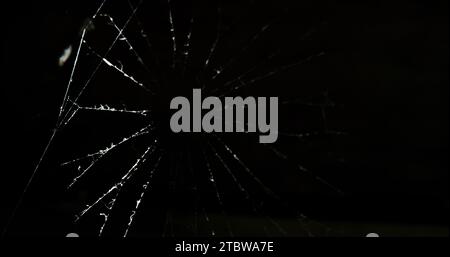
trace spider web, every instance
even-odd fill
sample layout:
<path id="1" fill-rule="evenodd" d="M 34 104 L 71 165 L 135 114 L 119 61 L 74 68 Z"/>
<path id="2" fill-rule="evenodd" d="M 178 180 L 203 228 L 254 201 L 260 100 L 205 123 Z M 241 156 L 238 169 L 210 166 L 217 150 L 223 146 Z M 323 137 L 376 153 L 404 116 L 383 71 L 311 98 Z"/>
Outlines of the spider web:
<path id="1" fill-rule="evenodd" d="M 179 172 L 188 172 L 193 177 L 191 186 L 195 200 L 193 229 L 197 234 L 201 223 L 207 228 L 205 234 L 212 236 L 224 234 L 231 236 L 239 235 L 229 220 L 226 205 L 230 203 L 228 190 L 233 191 L 250 210 L 251 216 L 264 221 L 262 230 L 267 235 L 290 235 L 290 231 L 266 210 L 265 202 L 274 202 L 283 207 L 290 205 L 266 184 L 257 171 L 252 169 L 234 147 L 220 134 L 205 135 L 197 155 L 188 150 L 178 150 L 176 158 L 171 145 L 167 145 L 157 118 L 161 110 L 141 98 L 155 99 L 159 97 L 162 88 L 167 87 L 167 76 L 163 76 L 155 66 L 169 69 L 183 77 L 192 73 L 198 87 L 208 94 L 223 96 L 248 92 L 260 82 L 272 78 L 324 56 L 324 50 L 311 51 L 294 60 L 282 63 L 277 58 L 292 54 L 283 50 L 285 46 L 279 42 L 258 60 L 246 56 L 254 46 L 273 36 L 266 35 L 277 27 L 277 18 L 272 18 L 247 34 L 247 40 L 232 51 L 231 56 L 221 63 L 216 58 L 229 32 L 224 24 L 226 16 L 220 2 L 216 6 L 217 17 L 213 40 L 199 57 L 195 56 L 193 40 L 197 17 L 193 14 L 182 24 L 185 28 L 178 30 L 175 1 L 168 0 L 164 9 L 167 28 L 170 57 L 163 62 L 140 15 L 145 15 L 142 1 L 123 1 L 119 3 L 103 0 L 82 27 L 77 45 L 68 47 L 59 61 L 61 66 L 70 66 L 70 75 L 51 136 L 24 190 L 19 206 L 42 165 L 55 139 L 73 126 L 76 134 L 80 125 L 90 126 L 89 122 L 79 122 L 85 119 L 91 120 L 102 115 L 107 115 L 107 119 L 120 122 L 125 118 L 134 131 L 118 129 L 105 125 L 108 131 L 103 142 L 87 144 L 93 151 L 86 151 L 85 147 L 78 145 L 82 153 L 61 163 L 62 168 L 75 171 L 67 186 L 68 191 L 84 185 L 97 188 L 75 217 L 77 223 L 96 215 L 98 226 L 93 228 L 98 236 L 103 236 L 108 225 L 117 223 L 110 221 L 119 210 L 127 218 L 121 219 L 120 236 L 127 237 L 131 232 L 146 197 L 158 183 L 155 177 L 164 170 L 161 166 L 165 158 L 169 162 L 185 162 L 185 164 L 174 164 L 169 173 L 176 177 Z M 294 109 L 297 105 L 320 109 L 322 130 L 304 133 L 278 131 L 279 136 L 289 141 L 296 139 L 302 142 L 311 138 L 323 136 L 341 136 L 346 134 L 328 129 L 327 112 L 334 104 L 326 93 L 320 103 L 293 98 L 285 99 L 282 104 Z M 344 194 L 339 188 L 301 164 L 281 149 L 282 145 L 259 145 L 281 161 L 292 164 L 293 169 L 339 194 Z M 209 196 L 219 208 L 225 232 L 219 232 L 206 206 L 201 206 L 201 199 L 206 197 L 200 188 L 209 187 Z M 316 227 L 328 232 L 329 228 L 310 220 L 304 214 L 294 211 L 295 223 L 306 236 L 313 236 Z M 174 236 L 174 213 L 167 211 L 162 236 Z M 287 35 L 295 43 L 301 42 L 313 36 L 317 26 L 297 36 Z M 120 95 L 108 93 L 108 86 L 101 82 L 103 77 L 113 77 L 117 82 L 114 86 Z M 99 168 L 106 163 L 113 162 L 115 158 L 120 158 L 117 168 L 106 173 Z M 104 185 L 89 185 L 89 179 L 96 173 L 105 178 Z M 189 65 L 193 58 L 202 59 L 199 72 L 193 72 Z M 127 204 L 121 204 L 122 194 L 127 194 Z M 241 62 L 248 66 L 241 69 Z M 180 165 L 189 168 L 181 170 Z M 113 97 L 104 97 L 109 94 Z"/>

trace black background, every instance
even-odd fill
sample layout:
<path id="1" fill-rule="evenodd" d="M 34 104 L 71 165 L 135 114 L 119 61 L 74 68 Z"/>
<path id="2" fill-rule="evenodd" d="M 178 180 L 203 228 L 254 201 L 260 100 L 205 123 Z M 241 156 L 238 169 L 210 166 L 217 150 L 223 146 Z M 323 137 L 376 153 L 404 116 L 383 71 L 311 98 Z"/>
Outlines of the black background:
<path id="1" fill-rule="evenodd" d="M 288 63 L 323 50 L 327 55 L 268 79 L 241 94 L 279 96 L 283 99 L 298 98 L 308 102 L 320 103 L 326 90 L 336 106 L 328 109 L 327 128 L 348 133 L 342 137 L 324 135 L 297 142 L 281 137 L 276 147 L 288 153 L 290 161 L 281 163 L 251 137 L 228 135 L 224 136 L 255 172 L 290 204 L 287 211 L 269 200 L 265 212 L 288 228 L 289 235 L 304 235 L 291 227 L 291 211 L 299 210 L 313 220 L 327 225 L 332 231 L 310 228 L 319 235 L 363 235 L 371 231 L 393 236 L 436 235 L 448 234 L 448 36 L 447 1 L 402 1 L 374 3 L 287 1 L 266 2 L 224 3 L 230 20 L 229 45 L 219 50 L 214 64 L 222 63 L 240 48 L 267 19 L 280 18 L 273 31 L 244 58 L 251 63 L 267 55 L 265 48 L 282 44 L 284 53 L 273 65 Z M 71 69 L 58 67 L 57 59 L 69 43 L 76 47 L 82 22 L 94 12 L 96 4 L 76 3 L 58 4 L 22 3 L 2 7 L 2 71 L 1 86 L 2 144 L 0 225 L 5 225 L 50 135 Z M 134 125 L 127 116 L 118 119 L 89 117 L 82 119 L 53 146 L 8 230 L 9 235 L 63 235 L 73 231 L 88 235 L 95 234 L 98 218 L 89 218 L 78 225 L 73 225 L 73 218 L 83 205 L 90 202 L 114 180 L 106 174 L 91 179 L 74 192 L 66 193 L 65 188 L 74 173 L 57 166 L 63 161 L 89 152 L 100 145 L 93 140 L 103 135 L 107 143 L 128 133 Z M 161 235 L 164 228 L 167 208 L 180 217 L 173 234 L 196 235 L 184 217 L 192 214 L 192 183 L 198 179 L 200 185 L 206 185 L 207 178 L 200 167 L 203 162 L 199 156 L 201 139 L 189 136 L 176 137 L 164 134 L 166 146 L 172 154 L 163 165 L 160 181 L 144 206 L 135 226 L 134 235 Z M 296 106 L 280 106 L 280 131 L 323 131 L 320 108 Z M 226 209 L 238 235 L 261 235 L 260 228 L 267 222 L 256 217 L 246 208 L 239 194 L 230 189 L 228 193 L 230 201 Z M 162 60 L 156 75 L 174 77 L 164 68 L 170 66 L 170 39 L 167 24 L 149 21 L 163 21 L 168 13 L 146 7 L 138 14 L 145 20 L 147 9 L 151 13 L 148 24 L 157 35 L 155 45 Z M 195 62 L 204 58 L 206 47 L 214 40 L 216 17 L 214 4 L 197 2 L 198 12 L 203 14 L 198 31 L 210 31 L 192 40 L 196 50 L 188 75 L 196 70 Z M 116 80 L 105 71 L 99 80 L 100 88 L 90 92 L 92 97 L 85 100 L 100 99 L 113 103 L 123 91 L 119 86 L 104 92 Z M 341 195 L 317 182 L 309 176 L 296 174 L 292 162 L 302 163 L 344 191 Z M 225 219 L 213 203 L 210 188 L 200 192 L 220 232 Z M 161 93 L 168 97 L 187 92 L 180 85 L 192 86 L 192 79 L 176 79 L 167 83 Z M 189 22 L 189 8 L 179 5 L 174 12 L 181 41 Z M 192 153 L 193 165 L 202 178 L 190 177 L 188 166 L 180 163 L 178 176 L 170 173 L 170 163 L 188 161 L 187 152 Z M 307 33 L 312 27 L 318 31 L 307 42 L 297 43 L 288 39 Z M 128 97 L 138 106 L 147 103 L 140 92 L 131 93 Z M 114 236 L 124 228 L 119 220 L 126 212 L 117 214 L 117 224 L 107 232 Z M 110 9 L 122 23 L 126 17 L 119 7 Z M 99 173 L 116 167 L 117 163 L 106 163 Z M 233 69 L 242 71 L 247 62 L 241 60 Z M 92 70 L 92 66 L 83 67 L 84 73 Z M 223 188 L 232 187 L 224 179 Z M 159 6 L 164 6 L 165 1 L 157 1 Z M 103 38 L 103 34 L 97 34 L 97 40 Z M 255 224 L 242 227 L 242 223 Z"/>

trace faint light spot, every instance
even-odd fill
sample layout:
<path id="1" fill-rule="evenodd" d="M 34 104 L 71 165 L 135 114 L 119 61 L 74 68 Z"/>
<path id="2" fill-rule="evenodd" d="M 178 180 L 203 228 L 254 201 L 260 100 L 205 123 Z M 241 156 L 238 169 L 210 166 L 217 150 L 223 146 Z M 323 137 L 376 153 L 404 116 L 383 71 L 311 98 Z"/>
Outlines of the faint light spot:
<path id="1" fill-rule="evenodd" d="M 76 233 L 70 233 L 66 235 L 66 237 L 71 238 L 77 238 L 80 236 Z"/>
<path id="2" fill-rule="evenodd" d="M 95 26 L 93 20 L 88 18 L 86 19 L 85 19 L 81 27 L 79 34 L 81 35 L 83 34 L 83 30 L 85 30 L 85 28 L 87 32 L 95 30 Z"/>
<path id="3" fill-rule="evenodd" d="M 64 66 L 64 65 L 70 57 L 72 53 L 72 47 L 70 44 L 64 51 L 62 55 L 59 57 L 59 61 L 58 63 L 60 67 Z"/>
<path id="4" fill-rule="evenodd" d="M 379 234 L 375 233 L 370 233 L 366 235 L 366 237 L 375 238 L 380 237 Z"/>

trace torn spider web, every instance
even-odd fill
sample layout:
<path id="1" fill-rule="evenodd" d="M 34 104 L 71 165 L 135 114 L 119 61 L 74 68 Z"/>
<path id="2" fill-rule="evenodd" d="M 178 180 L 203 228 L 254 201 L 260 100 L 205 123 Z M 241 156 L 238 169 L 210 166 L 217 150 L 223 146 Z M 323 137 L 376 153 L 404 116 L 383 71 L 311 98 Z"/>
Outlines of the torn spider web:
<path id="1" fill-rule="evenodd" d="M 202 82 L 196 86 L 221 96 L 237 93 L 281 73 L 308 63 L 314 59 L 322 57 L 324 52 L 309 53 L 296 60 L 274 66 L 275 60 L 283 51 L 283 45 L 268 52 L 262 60 L 254 61 L 252 65 L 239 70 L 236 75 L 227 74 L 240 60 L 244 59 L 258 41 L 264 41 L 266 33 L 277 28 L 272 28 L 273 23 L 263 22 L 244 44 L 232 50 L 230 57 L 220 65 L 217 57 L 227 36 L 224 26 L 224 8 L 220 2 L 214 7 L 217 14 L 215 29 L 209 33 L 214 36 L 210 44 L 199 55 L 195 47 L 197 18 L 193 12 L 182 23 L 177 16 L 177 1 L 167 0 L 164 17 L 167 32 L 159 35 L 147 31 L 146 24 L 140 16 L 144 13 L 142 0 L 135 3 L 128 1 L 121 3 L 103 0 L 83 28 L 76 51 L 69 46 L 59 60 L 61 66 L 71 65 L 69 79 L 51 136 L 28 182 L 18 203 L 20 205 L 32 182 L 39 172 L 53 142 L 63 130 L 69 129 L 76 120 L 81 120 L 86 115 L 102 115 L 106 113 L 114 120 L 116 115 L 128 119 L 142 119 L 129 124 L 142 124 L 124 136 L 120 132 L 105 145 L 98 144 L 95 150 L 59 164 L 62 168 L 76 169 L 76 174 L 67 186 L 68 190 L 75 190 L 76 186 L 88 182 L 91 174 L 96 173 L 98 168 L 118 157 L 116 152 L 123 152 L 126 146 L 134 148 L 126 169 L 109 170 L 116 176 L 116 181 L 105 180 L 112 184 L 99 186 L 103 191 L 93 190 L 86 204 L 76 216 L 75 222 L 81 222 L 93 213 L 102 218 L 96 230 L 98 236 L 102 236 L 109 224 L 115 224 L 112 220 L 120 208 L 121 195 L 131 191 L 130 187 L 137 187 L 135 194 L 126 198 L 131 203 L 123 222 L 121 236 L 129 236 L 137 218 L 146 219 L 138 214 L 144 204 L 146 196 L 153 194 L 154 184 L 159 184 L 157 177 L 167 170 L 162 168 L 164 160 L 178 152 L 191 157 L 182 157 L 191 171 L 197 169 L 198 181 L 192 181 L 197 202 L 194 211 L 195 220 L 194 233 L 198 232 L 199 216 L 203 218 L 208 235 L 215 236 L 220 233 L 217 223 L 221 223 L 225 235 L 234 236 L 238 235 L 230 219 L 229 206 L 231 201 L 225 199 L 230 195 L 229 190 L 236 192 L 254 217 L 261 220 L 263 233 L 270 235 L 289 235 L 286 226 L 273 217 L 264 205 L 264 199 L 288 206 L 274 190 L 259 177 L 258 170 L 253 169 L 238 152 L 220 135 L 204 135 L 197 155 L 178 149 L 173 150 L 174 144 L 167 144 L 167 133 L 156 117 L 160 115 L 161 108 L 152 109 L 152 102 L 138 109 L 140 101 L 123 104 L 129 99 L 120 99 L 111 103 L 97 102 L 96 97 L 88 96 L 99 84 L 99 77 L 113 76 L 121 79 L 115 90 L 122 92 L 117 98 L 127 97 L 130 91 L 133 96 L 146 97 L 153 100 L 160 97 L 162 87 L 168 87 L 168 74 L 176 73 L 182 78 L 187 78 L 191 72 L 196 76 L 200 73 L 209 79 L 209 83 Z M 163 34 L 169 37 L 160 41 L 170 43 L 168 61 L 161 61 L 161 57 L 152 41 L 157 41 Z M 312 171 L 297 163 L 295 167 L 338 193 L 343 193 L 340 189 Z M 304 133 L 279 131 L 281 137 L 305 139 L 323 134 L 321 131 Z M 314 234 L 305 215 L 298 214 L 296 225 L 309 236 Z M 174 235 L 174 214 L 167 210 L 164 236 L 169 228 Z M 270 153 L 284 161 L 289 161 L 289 157 L 276 147 L 270 147 Z M 98 43 L 96 33 L 109 34 L 110 41 Z M 205 198 L 209 198 L 219 210 L 209 213 Z M 198 72 L 191 71 L 189 64 L 200 58 Z M 311 37 L 312 31 L 308 30 L 295 40 L 301 41 Z M 326 130 L 326 134 L 336 136 L 345 134 Z M 180 170 L 183 165 L 176 162 L 174 170 Z M 115 5 L 119 10 L 108 11 L 108 7 Z M 299 102 L 295 100 L 284 101 L 286 105 Z M 210 188 L 204 192 L 200 191 L 201 186 Z M 225 186 L 221 180 L 229 181 L 229 186 Z M 197 206 L 200 201 L 205 206 Z M 176 67 L 181 62 L 182 68 Z M 160 72 L 165 69 L 171 72 Z"/>

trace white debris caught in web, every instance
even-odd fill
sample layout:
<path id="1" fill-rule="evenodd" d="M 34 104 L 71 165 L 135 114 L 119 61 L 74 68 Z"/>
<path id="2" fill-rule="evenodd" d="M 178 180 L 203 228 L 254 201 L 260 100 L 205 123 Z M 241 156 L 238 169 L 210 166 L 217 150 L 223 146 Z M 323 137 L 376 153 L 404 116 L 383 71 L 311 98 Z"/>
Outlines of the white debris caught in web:
<path id="1" fill-rule="evenodd" d="M 68 60 L 72 54 L 72 45 L 70 45 L 65 49 L 64 50 L 58 61 L 58 65 L 61 67 L 65 65 L 65 64 Z"/>

